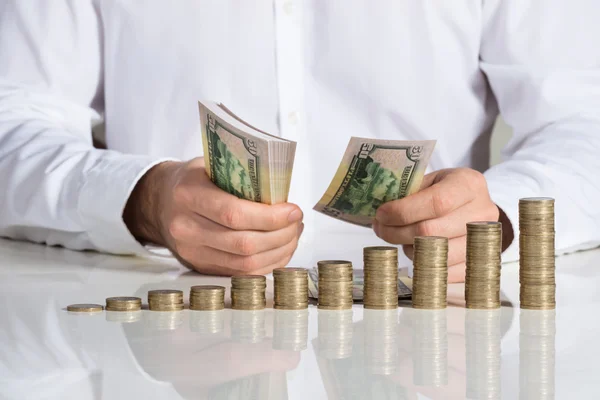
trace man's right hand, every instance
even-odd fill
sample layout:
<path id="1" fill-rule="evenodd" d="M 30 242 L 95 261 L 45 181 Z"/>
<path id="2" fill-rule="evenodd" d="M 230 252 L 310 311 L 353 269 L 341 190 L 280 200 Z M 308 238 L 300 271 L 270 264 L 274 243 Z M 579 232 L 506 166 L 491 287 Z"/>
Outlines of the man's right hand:
<path id="1" fill-rule="evenodd" d="M 149 170 L 138 183 L 128 201 L 123 216 L 125 222 L 132 234 L 140 240 L 168 247 L 183 264 L 202 273 L 219 275 L 266 274 L 277 268 L 286 266 L 297 247 L 303 228 L 303 214 L 299 207 L 290 203 L 268 205 L 241 199 L 223 191 L 213 184 L 206 173 L 203 158 L 196 158 L 186 163 L 174 162 L 161 163 Z"/>

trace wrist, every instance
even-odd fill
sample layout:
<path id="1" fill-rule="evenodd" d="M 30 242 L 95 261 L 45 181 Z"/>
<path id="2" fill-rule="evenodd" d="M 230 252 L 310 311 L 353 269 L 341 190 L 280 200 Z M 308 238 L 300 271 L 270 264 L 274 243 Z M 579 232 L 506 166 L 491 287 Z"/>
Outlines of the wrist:
<path id="1" fill-rule="evenodd" d="M 156 165 L 149 169 L 136 184 L 126 204 L 123 214 L 123 219 L 128 229 L 135 238 L 142 243 L 150 243 L 162 246 L 166 245 L 165 240 L 163 238 L 160 217 L 161 211 L 163 208 L 162 196 L 172 171 L 179 163 L 167 161 Z"/>

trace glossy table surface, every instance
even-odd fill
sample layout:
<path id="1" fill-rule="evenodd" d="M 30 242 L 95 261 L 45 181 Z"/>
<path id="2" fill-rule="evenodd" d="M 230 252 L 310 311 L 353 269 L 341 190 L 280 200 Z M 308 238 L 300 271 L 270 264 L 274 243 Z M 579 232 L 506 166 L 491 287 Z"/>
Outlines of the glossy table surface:
<path id="1" fill-rule="evenodd" d="M 502 272 L 503 308 L 492 311 L 465 310 L 462 298 L 463 285 L 449 285 L 449 308 L 442 311 L 414 311 L 408 303 L 393 311 L 368 311 L 357 305 L 348 312 L 322 311 L 312 305 L 301 313 L 268 309 L 256 312 L 227 310 L 219 312 L 186 311 L 171 313 L 143 311 L 134 314 L 103 312 L 91 315 L 69 313 L 63 309 L 71 303 L 104 303 L 106 296 L 135 295 L 146 299 L 147 290 L 159 288 L 180 288 L 187 294 L 191 285 L 212 283 L 229 286 L 229 279 L 203 276 L 183 269 L 171 258 L 142 259 L 72 251 L 0 239 L 0 399 L 395 399 L 600 399 L 600 378 L 598 364 L 600 357 L 600 250 L 572 254 L 557 258 L 557 308 L 554 312 L 519 310 L 518 264 L 504 264 Z"/>

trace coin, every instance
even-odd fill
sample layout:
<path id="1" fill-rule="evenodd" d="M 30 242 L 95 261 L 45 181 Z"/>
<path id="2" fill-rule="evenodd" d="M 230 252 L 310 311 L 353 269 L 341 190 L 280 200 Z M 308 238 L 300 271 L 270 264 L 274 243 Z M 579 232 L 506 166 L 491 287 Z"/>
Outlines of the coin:
<path id="1" fill-rule="evenodd" d="M 390 309 L 394 309 L 398 307 L 398 248 L 390 246 L 373 246 L 363 248 L 364 275 L 363 304 L 365 309 L 377 309 L 381 310 Z"/>
<path id="2" fill-rule="evenodd" d="M 543 310 L 554 309 L 556 305 L 555 292 L 556 288 L 555 269 L 555 232 L 554 199 L 545 197 L 525 198 L 519 200 L 519 261 L 520 267 L 519 271 L 520 287 L 520 308 L 525 309 Z"/>
<path id="3" fill-rule="evenodd" d="M 500 307 L 500 286 L 502 239 L 502 226 L 500 222 L 481 221 L 467 223 L 466 267 L 465 286 L 465 299 L 467 308 L 478 309 L 494 309 Z"/>
<path id="4" fill-rule="evenodd" d="M 318 308 L 328 310 L 338 310 L 351 309 L 353 302 L 353 298 L 352 294 L 353 286 L 353 269 L 351 261 L 335 260 L 318 261 L 318 273 L 319 277 L 318 286 Z"/>
<path id="5" fill-rule="evenodd" d="M 67 311 L 72 312 L 91 313 L 95 312 L 99 312 L 103 310 L 103 306 L 102 305 L 94 304 L 73 304 L 67 306 Z"/>
<path id="6" fill-rule="evenodd" d="M 137 311 L 141 310 L 142 303 L 141 298 L 137 297 L 130 297 L 123 296 L 119 297 L 110 297 L 106 299 L 106 310 L 111 311 L 124 312 Z"/>
<path id="7" fill-rule="evenodd" d="M 447 262 L 448 256 L 448 239 L 444 237 L 428 236 L 420 236 L 414 238 L 413 275 L 413 287 L 412 300 L 413 308 L 424 309 L 444 309 L 447 305 L 447 292 L 448 270 Z"/>
<path id="8" fill-rule="evenodd" d="M 148 292 L 148 303 L 150 311 L 180 311 L 184 309 L 183 292 L 180 290 L 162 289 L 164 290 L 152 290 Z"/>
<path id="9" fill-rule="evenodd" d="M 273 277 L 275 289 L 275 293 L 273 297 L 273 308 L 281 310 L 299 310 L 308 308 L 308 271 L 303 268 L 278 268 L 273 271 Z"/>
<path id="10" fill-rule="evenodd" d="M 190 310 L 194 310 L 211 311 L 224 309 L 225 287 L 212 285 L 197 285 L 191 287 L 189 299 L 190 303 Z"/>
<path id="11" fill-rule="evenodd" d="M 231 278 L 231 304 L 233 309 L 240 310 L 261 310 L 265 308 L 266 304 L 266 299 L 265 295 L 266 287 L 266 278 L 261 275 L 246 275 L 242 276 L 235 276 Z"/>

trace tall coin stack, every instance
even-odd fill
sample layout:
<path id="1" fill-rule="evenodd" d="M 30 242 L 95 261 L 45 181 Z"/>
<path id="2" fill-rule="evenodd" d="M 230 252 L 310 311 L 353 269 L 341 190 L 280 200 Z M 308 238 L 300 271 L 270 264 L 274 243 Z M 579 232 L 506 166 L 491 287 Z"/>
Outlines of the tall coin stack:
<path id="1" fill-rule="evenodd" d="M 148 292 L 148 303 L 150 311 L 180 311 L 184 309 L 183 292 L 180 290 L 152 290 Z"/>
<path id="2" fill-rule="evenodd" d="M 444 237 L 421 237 L 414 237 L 413 276 L 413 287 L 412 300 L 413 308 L 422 309 L 443 309 L 447 307 L 448 257 L 448 239 Z"/>
<path id="3" fill-rule="evenodd" d="M 109 311 L 128 312 L 141 310 L 141 298 L 137 297 L 110 297 L 106 299 L 106 305 L 105 310 Z"/>
<path id="4" fill-rule="evenodd" d="M 520 307 L 524 309 L 542 310 L 547 309 L 554 309 L 556 304 L 555 299 L 556 284 L 555 277 L 555 241 L 554 198 L 525 198 L 519 200 L 520 258 Z"/>
<path id="5" fill-rule="evenodd" d="M 501 265 L 502 235 L 502 226 L 500 222 L 469 222 L 467 228 L 465 295 L 466 307 L 473 309 L 494 309 L 500 307 L 500 287 Z"/>
<path id="6" fill-rule="evenodd" d="M 353 302 L 353 269 L 351 261 L 331 260 L 318 262 L 318 308 L 326 310 L 336 310 L 351 309 Z"/>
<path id="7" fill-rule="evenodd" d="M 364 269 L 364 296 L 363 301 L 365 309 L 394 309 L 398 307 L 398 247 L 374 246 L 376 247 L 365 247 L 363 251 Z"/>
<path id="8" fill-rule="evenodd" d="M 232 309 L 241 310 L 261 310 L 265 308 L 266 304 L 266 299 L 265 295 L 266 287 L 266 278 L 261 275 L 248 275 L 244 276 L 235 276 L 231 278 L 231 301 Z"/>
<path id="9" fill-rule="evenodd" d="M 190 290 L 190 295 L 189 299 L 190 303 L 190 309 L 193 310 L 212 311 L 224 309 L 224 303 L 225 289 L 223 286 L 205 285 L 200 285 L 196 286 L 192 286 Z"/>
<path id="10" fill-rule="evenodd" d="M 306 269 L 302 268 L 278 268 L 273 270 L 274 286 L 274 308 L 285 310 L 298 310 L 308 308 L 308 273 Z"/>

